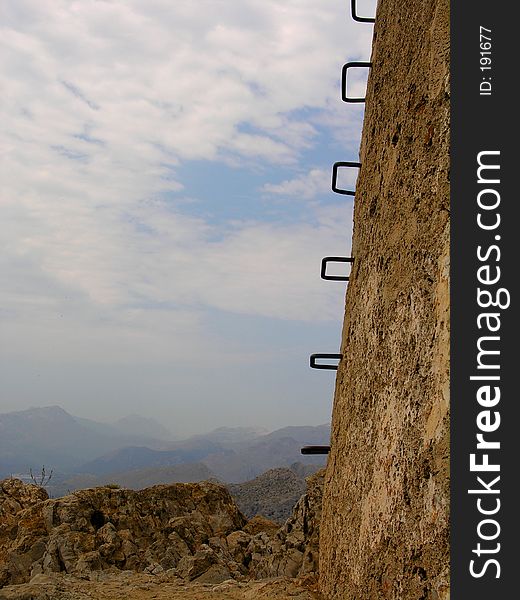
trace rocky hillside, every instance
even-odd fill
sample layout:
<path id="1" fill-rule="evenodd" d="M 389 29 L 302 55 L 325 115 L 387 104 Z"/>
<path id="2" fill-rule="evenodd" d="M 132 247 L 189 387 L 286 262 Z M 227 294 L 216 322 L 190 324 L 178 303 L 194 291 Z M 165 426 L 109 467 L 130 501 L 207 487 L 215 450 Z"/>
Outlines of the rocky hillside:
<path id="1" fill-rule="evenodd" d="M 309 489 L 297 504 L 291 517 L 282 528 L 265 518 L 257 517 L 249 521 L 242 515 L 225 487 L 212 483 L 161 485 L 138 491 L 123 489 L 97 488 L 82 490 L 59 499 L 49 499 L 42 488 L 13 479 L 0 481 L 0 588 L 0 598 L 31 598 L 31 587 L 55 590 L 44 598 L 72 598 L 60 593 L 68 587 L 79 593 L 81 586 L 78 580 L 100 581 L 110 575 L 118 585 L 152 579 L 157 584 L 166 583 L 179 587 L 192 582 L 213 587 L 230 580 L 231 589 L 242 590 L 233 583 L 247 584 L 251 580 L 276 577 L 293 578 L 316 574 L 318 555 L 317 548 L 323 477 L 318 474 L 309 478 Z M 308 591 L 303 591 L 301 598 L 308 598 Z"/>
<path id="2" fill-rule="evenodd" d="M 231 484 L 227 486 L 240 509 L 246 517 L 251 518 L 257 515 L 262 515 L 278 523 L 283 523 L 289 518 L 297 501 L 305 491 L 306 487 L 305 479 L 299 476 L 289 468 L 279 468 L 270 470 L 250 481 L 240 484 Z"/>
<path id="3" fill-rule="evenodd" d="M 248 519 L 260 514 L 272 520 L 280 525 L 289 518 L 298 499 L 305 493 L 306 485 L 305 478 L 318 470 L 317 466 L 295 462 L 288 468 L 271 469 L 252 480 L 239 484 L 225 484 L 241 511 Z M 46 488 L 51 497 L 60 497 L 80 489 L 105 486 L 129 488 L 137 490 L 156 485 L 176 483 L 188 483 L 206 481 L 219 482 L 214 474 L 202 463 L 186 463 L 172 466 L 132 470 L 100 476 L 80 474 L 63 479 L 53 476 Z"/>
<path id="4" fill-rule="evenodd" d="M 320 554 L 320 584 L 326 598 L 338 600 L 384 598 L 391 600 L 444 599 L 449 597 L 449 150 L 449 2 L 445 0 L 380 0 L 376 20 L 360 158 L 362 164 L 356 188 L 352 255 L 354 261 L 347 292 L 340 363 L 336 381 L 330 454 L 326 474 Z"/>

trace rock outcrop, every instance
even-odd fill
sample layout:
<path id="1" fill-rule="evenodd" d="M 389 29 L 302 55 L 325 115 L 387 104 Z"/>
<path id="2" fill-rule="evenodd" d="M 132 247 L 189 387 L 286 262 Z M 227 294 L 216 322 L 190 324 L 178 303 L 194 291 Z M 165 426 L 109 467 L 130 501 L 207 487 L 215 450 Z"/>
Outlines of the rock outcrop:
<path id="1" fill-rule="evenodd" d="M 307 491 L 296 504 L 292 515 L 270 540 L 263 533 L 253 537 L 247 549 L 247 555 L 251 557 L 249 566 L 250 574 L 256 578 L 261 578 L 281 576 L 300 577 L 318 572 L 319 552 L 319 532 L 321 515 L 324 469 L 307 478 Z"/>
<path id="2" fill-rule="evenodd" d="M 247 522 L 224 487 L 209 483 L 164 485 L 152 487 L 138 492 L 124 489 L 96 488 L 79 491 L 59 499 L 47 499 L 44 491 L 35 486 L 23 484 L 16 480 L 4 480 L 0 489 L 1 524 L 0 535 L 0 585 L 26 582 L 36 575 L 57 572 L 80 575 L 111 568 L 156 573 L 176 568 L 183 577 L 192 580 L 204 575 L 220 581 L 247 573 L 247 569 L 229 560 L 221 548 L 221 540 L 234 531 L 241 529 Z"/>
<path id="3" fill-rule="evenodd" d="M 445 0 L 380 0 L 376 19 L 360 157 L 361 167 L 356 188 L 352 255 L 354 260 L 347 292 L 340 364 L 338 368 L 333 413 L 331 447 L 325 481 L 320 559 L 320 585 L 327 598 L 337 600 L 447 598 L 449 593 L 449 140 L 450 111 L 449 94 L 449 2 Z"/>
<path id="4" fill-rule="evenodd" d="M 212 483 L 159 485 L 139 491 L 104 487 L 82 490 L 58 499 L 48 499 L 44 489 L 13 479 L 0 481 L 0 586 L 29 583 L 39 577 L 53 577 L 57 574 L 90 579 L 95 573 L 128 571 L 213 585 L 229 580 L 240 581 L 278 577 L 300 577 L 316 573 L 317 568 L 319 524 L 323 477 L 322 473 L 308 478 L 308 491 L 298 502 L 291 517 L 282 528 L 266 518 L 258 516 L 247 522 L 224 486 Z"/>

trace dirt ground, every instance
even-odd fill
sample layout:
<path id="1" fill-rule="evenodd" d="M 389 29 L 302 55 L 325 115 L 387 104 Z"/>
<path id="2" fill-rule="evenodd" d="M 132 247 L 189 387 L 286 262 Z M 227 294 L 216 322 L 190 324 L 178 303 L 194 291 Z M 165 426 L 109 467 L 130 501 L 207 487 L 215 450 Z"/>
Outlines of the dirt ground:
<path id="1" fill-rule="evenodd" d="M 231 580 L 218 584 L 209 584 L 187 583 L 182 580 L 165 575 L 155 576 L 134 573 L 128 571 L 120 573 L 99 573 L 97 581 L 94 573 L 92 580 L 84 580 L 65 575 L 37 576 L 28 584 L 8 586 L 0 590 L 0 600 L 220 600 L 320 600 L 320 596 L 312 589 L 316 587 L 316 581 L 306 580 L 276 579 L 243 583 Z"/>

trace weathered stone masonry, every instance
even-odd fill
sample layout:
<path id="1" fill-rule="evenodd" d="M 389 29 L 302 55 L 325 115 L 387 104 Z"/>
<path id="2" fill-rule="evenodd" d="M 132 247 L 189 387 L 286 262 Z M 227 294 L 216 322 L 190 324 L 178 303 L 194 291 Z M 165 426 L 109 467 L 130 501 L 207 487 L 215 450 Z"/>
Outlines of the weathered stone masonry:
<path id="1" fill-rule="evenodd" d="M 356 189 L 353 244 L 354 263 L 347 293 L 342 343 L 343 359 L 338 369 L 333 414 L 332 448 L 326 473 L 320 548 L 320 587 L 327 599 L 448 599 L 449 589 L 449 101 L 449 0 L 380 0 L 375 28 L 360 158 L 362 165 Z"/>

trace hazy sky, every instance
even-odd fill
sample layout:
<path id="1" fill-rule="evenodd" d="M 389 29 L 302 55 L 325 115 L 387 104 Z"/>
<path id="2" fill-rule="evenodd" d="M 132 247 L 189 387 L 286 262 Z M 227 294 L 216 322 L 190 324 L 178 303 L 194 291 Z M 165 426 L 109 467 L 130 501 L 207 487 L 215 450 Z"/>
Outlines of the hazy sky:
<path id="1" fill-rule="evenodd" d="M 343 62 L 370 58 L 372 26 L 351 21 L 347 0 L 0 0 L 1 177 L 0 412 L 56 403 L 77 415 L 106 421 L 132 412 L 152 416 L 177 433 L 201 432 L 221 425 L 256 425 L 272 429 L 290 424 L 319 424 L 330 420 L 335 373 L 308 369 L 309 353 L 339 351 L 345 285 L 319 280 L 319 263 L 324 255 L 350 255 L 353 201 L 330 191 L 331 164 L 338 160 L 357 160 L 364 105 L 341 103 L 339 81 Z"/>

